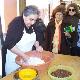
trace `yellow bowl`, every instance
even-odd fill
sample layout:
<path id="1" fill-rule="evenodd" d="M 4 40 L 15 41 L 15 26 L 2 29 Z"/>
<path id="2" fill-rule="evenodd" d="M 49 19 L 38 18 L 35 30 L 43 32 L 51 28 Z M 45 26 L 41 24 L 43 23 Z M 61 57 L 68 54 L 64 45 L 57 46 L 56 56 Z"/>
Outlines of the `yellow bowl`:
<path id="1" fill-rule="evenodd" d="M 23 69 L 19 71 L 19 78 L 22 80 L 31 80 L 35 78 L 36 78 L 37 75 L 37 71 L 35 69 L 31 69 L 29 68 L 27 69 Z"/>

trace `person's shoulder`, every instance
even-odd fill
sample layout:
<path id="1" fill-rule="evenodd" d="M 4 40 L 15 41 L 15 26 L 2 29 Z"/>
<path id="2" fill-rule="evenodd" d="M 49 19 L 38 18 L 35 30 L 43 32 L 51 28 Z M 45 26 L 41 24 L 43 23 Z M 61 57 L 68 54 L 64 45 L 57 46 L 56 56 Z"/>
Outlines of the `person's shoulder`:
<path id="1" fill-rule="evenodd" d="M 63 19 L 64 17 L 64 19 L 72 17 L 70 15 L 66 14 L 67 15 L 64 15 Z"/>
<path id="2" fill-rule="evenodd" d="M 43 20 L 40 18 L 38 18 L 36 22 L 43 23 Z"/>
<path id="3" fill-rule="evenodd" d="M 20 24 L 21 26 L 22 18 L 21 16 L 18 16 L 16 17 L 9 23 L 8 28 L 18 28 L 19 26 Z"/>
<path id="4" fill-rule="evenodd" d="M 48 24 L 47 27 L 51 27 L 55 25 L 55 20 L 53 19 L 51 19 Z"/>
<path id="5" fill-rule="evenodd" d="M 36 23 L 34 23 L 40 26 L 42 25 L 45 26 L 45 25 L 42 19 L 37 19 Z"/>
<path id="6" fill-rule="evenodd" d="M 37 19 L 36 23 L 33 25 L 36 30 L 40 30 L 43 31 L 47 28 L 46 27 L 42 19 Z"/>
<path id="7" fill-rule="evenodd" d="M 23 16 L 19 16 L 15 17 L 12 21 L 19 21 L 23 20 L 22 17 Z"/>

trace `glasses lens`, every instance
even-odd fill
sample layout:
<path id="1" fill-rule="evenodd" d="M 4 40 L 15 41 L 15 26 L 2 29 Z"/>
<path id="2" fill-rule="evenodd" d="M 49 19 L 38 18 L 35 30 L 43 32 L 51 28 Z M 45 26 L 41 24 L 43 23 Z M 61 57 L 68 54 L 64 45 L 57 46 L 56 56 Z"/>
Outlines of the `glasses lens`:
<path id="1" fill-rule="evenodd" d="M 74 9 L 70 9 L 68 10 L 74 12 L 76 10 Z"/>
<path id="2" fill-rule="evenodd" d="M 76 9 L 72 9 L 73 13 L 75 10 Z"/>

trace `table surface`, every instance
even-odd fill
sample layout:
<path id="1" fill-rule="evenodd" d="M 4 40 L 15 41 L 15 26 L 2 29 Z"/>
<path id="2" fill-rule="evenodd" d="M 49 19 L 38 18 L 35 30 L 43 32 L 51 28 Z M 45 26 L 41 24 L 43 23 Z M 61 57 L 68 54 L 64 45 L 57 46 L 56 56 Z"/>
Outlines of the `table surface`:
<path id="1" fill-rule="evenodd" d="M 56 58 L 53 58 L 51 65 L 49 67 L 56 65 L 60 65 L 58 64 L 70 66 L 74 68 L 75 72 L 75 80 L 80 80 L 80 57 L 76 56 L 64 55 L 60 54 L 56 54 L 55 57 Z M 47 69 L 46 71 L 40 74 L 39 73 L 40 79 L 41 80 L 51 80 L 48 75 L 47 73 Z M 8 75 L 1 79 L 0 80 L 15 80 L 13 79 L 14 73 L 15 72 L 11 73 L 12 74 Z"/>

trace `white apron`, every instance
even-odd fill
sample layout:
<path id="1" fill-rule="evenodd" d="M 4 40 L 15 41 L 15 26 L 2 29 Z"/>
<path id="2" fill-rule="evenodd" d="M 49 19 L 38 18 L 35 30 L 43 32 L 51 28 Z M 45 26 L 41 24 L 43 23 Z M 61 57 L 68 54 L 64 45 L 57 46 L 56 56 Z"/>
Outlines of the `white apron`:
<path id="1" fill-rule="evenodd" d="M 30 34 L 26 33 L 25 28 L 24 30 L 23 33 L 24 31 L 22 38 L 21 39 L 16 45 L 19 49 L 25 52 L 30 51 L 32 50 L 32 46 L 33 46 L 36 40 L 36 36 L 35 32 L 34 32 Z M 19 66 L 19 65 L 15 63 L 15 59 L 17 55 L 13 53 L 9 50 L 7 50 L 6 58 L 6 62 L 5 67 L 6 74 L 9 74 L 14 71 L 21 66 Z"/>

